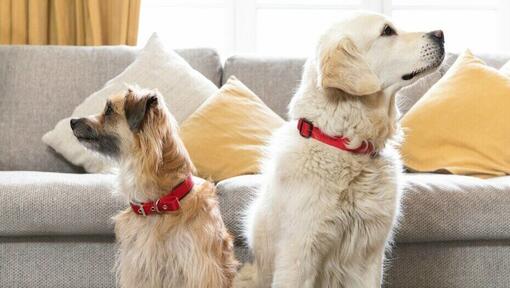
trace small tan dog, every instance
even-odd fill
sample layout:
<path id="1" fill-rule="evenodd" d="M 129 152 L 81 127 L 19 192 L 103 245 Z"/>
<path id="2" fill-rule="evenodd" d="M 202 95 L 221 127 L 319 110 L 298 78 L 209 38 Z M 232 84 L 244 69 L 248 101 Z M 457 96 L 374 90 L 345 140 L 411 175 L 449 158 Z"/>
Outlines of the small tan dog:
<path id="1" fill-rule="evenodd" d="M 221 217 L 214 186 L 208 182 L 193 186 L 191 175 L 193 167 L 188 154 L 178 135 L 176 121 L 169 112 L 162 98 L 157 91 L 129 89 L 126 93 L 113 96 L 107 103 L 103 114 L 72 120 L 70 124 L 74 134 L 84 146 L 119 161 L 120 166 L 119 185 L 120 193 L 127 197 L 132 207 L 115 216 L 115 232 L 119 247 L 117 266 L 118 284 L 122 287 L 231 287 L 238 263 L 234 258 L 232 237 L 228 234 Z"/>

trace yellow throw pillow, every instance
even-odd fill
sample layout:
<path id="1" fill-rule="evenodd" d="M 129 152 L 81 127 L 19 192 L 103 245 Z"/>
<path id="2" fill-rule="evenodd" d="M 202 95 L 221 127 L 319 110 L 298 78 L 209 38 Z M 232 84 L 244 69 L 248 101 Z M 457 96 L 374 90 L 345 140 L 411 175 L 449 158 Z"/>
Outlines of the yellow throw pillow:
<path id="1" fill-rule="evenodd" d="M 443 78 L 434 85 L 415 105 L 402 119 L 402 124 L 406 137 L 401 149 L 405 165 L 412 170 L 427 172 L 446 170 L 454 174 L 469 175 L 485 178 L 510 174 L 510 77 L 488 66 L 481 60 L 472 55 L 470 51 L 465 51 L 457 60 Z"/>
<path id="2" fill-rule="evenodd" d="M 195 166 L 199 176 L 217 181 L 239 175 L 256 173 L 260 171 L 259 163 L 263 154 L 263 148 L 273 131 L 283 124 L 284 120 L 269 108 L 250 90 L 235 77 L 231 77 L 216 94 L 208 99 L 187 119 L 181 125 L 181 136 Z"/>

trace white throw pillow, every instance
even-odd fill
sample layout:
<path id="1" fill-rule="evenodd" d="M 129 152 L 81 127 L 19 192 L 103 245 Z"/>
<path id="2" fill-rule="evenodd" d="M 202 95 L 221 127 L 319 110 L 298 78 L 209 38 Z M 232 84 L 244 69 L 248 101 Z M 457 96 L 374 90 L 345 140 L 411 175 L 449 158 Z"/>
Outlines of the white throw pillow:
<path id="1" fill-rule="evenodd" d="M 498 70 L 502 73 L 506 75 L 510 76 L 510 61 L 507 62 Z"/>
<path id="2" fill-rule="evenodd" d="M 214 94 L 218 89 L 213 83 L 200 73 L 192 68 L 186 61 L 173 51 L 165 49 L 157 35 L 153 34 L 134 62 L 127 67 L 121 74 L 107 82 L 103 88 L 91 95 L 76 107 L 71 117 L 59 121 L 53 130 L 49 131 L 42 137 L 42 141 L 64 156 L 67 160 L 76 165 L 84 167 L 87 172 L 96 173 L 109 173 L 115 171 L 115 166 L 112 161 L 104 158 L 96 153 L 84 148 L 74 136 L 69 123 L 71 118 L 86 116 L 99 113 L 103 110 L 107 98 L 113 94 L 126 89 L 128 85 L 137 85 L 144 88 L 157 88 L 163 96 L 171 112 L 180 124 L 203 103 L 206 98 Z"/>

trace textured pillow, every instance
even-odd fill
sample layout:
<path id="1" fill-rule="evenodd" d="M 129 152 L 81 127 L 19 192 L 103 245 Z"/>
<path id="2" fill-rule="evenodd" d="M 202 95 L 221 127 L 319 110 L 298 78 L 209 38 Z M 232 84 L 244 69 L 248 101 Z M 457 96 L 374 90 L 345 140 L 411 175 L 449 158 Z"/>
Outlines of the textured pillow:
<path id="1" fill-rule="evenodd" d="M 206 98 L 215 93 L 218 89 L 214 84 L 197 71 L 192 68 L 188 63 L 172 50 L 166 50 L 155 33 L 143 49 L 135 61 L 116 77 L 106 83 L 102 89 L 91 95 L 76 107 L 71 117 L 81 117 L 99 113 L 103 110 L 106 100 L 109 96 L 126 88 L 126 84 L 132 84 L 147 88 L 157 88 L 164 97 L 169 108 L 178 122 L 182 122 L 204 102 Z M 70 118 L 65 118 L 57 123 L 54 129 L 43 135 L 42 141 L 64 156 L 69 161 L 76 165 L 83 166 L 87 172 L 96 173 L 104 173 L 114 171 L 113 163 L 93 152 L 84 148 L 73 135 L 69 122 Z"/>
<path id="2" fill-rule="evenodd" d="M 502 73 L 510 77 L 510 61 L 509 61 L 505 63 L 505 64 L 498 70 Z"/>
<path id="3" fill-rule="evenodd" d="M 405 140 L 401 148 L 402 155 L 405 163 L 411 170 L 427 172 L 445 170 L 454 174 L 469 175 L 484 177 L 498 176 L 510 174 L 510 118 L 509 114 L 510 102 L 510 77 L 487 65 L 467 51 L 459 57 L 455 63 L 440 81 L 430 89 L 402 119 L 402 126 L 406 134 Z"/>
<path id="4" fill-rule="evenodd" d="M 216 181 L 244 174 L 258 173 L 260 160 L 263 154 L 264 145 L 274 130 L 279 128 L 285 121 L 269 108 L 251 91 L 247 87 L 234 77 L 230 77 L 217 94 L 211 97 L 188 118 L 181 125 L 181 136 L 188 150 L 199 175 L 204 178 L 210 178 Z"/>

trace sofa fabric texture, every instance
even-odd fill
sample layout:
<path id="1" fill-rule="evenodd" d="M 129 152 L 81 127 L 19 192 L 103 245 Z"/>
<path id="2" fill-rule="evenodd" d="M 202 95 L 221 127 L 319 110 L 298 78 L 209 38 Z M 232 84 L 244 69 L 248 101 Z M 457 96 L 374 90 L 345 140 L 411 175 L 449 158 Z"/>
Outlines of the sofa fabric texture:
<path id="1" fill-rule="evenodd" d="M 2 213 L 2 224 L 0 228 L 0 237 L 7 236 L 80 235 L 113 235 L 111 216 L 128 206 L 124 200 L 111 194 L 116 188 L 115 176 L 100 174 L 78 174 L 20 171 L 8 171 L 0 173 L 0 209 Z M 510 239 L 510 228 L 507 220 L 510 216 L 510 176 L 494 178 L 482 181 L 472 177 L 422 173 L 403 175 L 404 189 L 401 220 L 396 235 L 398 243 L 444 241 L 475 240 L 501 240 Z M 245 175 L 227 179 L 218 183 L 217 188 L 222 213 L 227 226 L 238 241 L 242 241 L 241 218 L 243 212 L 256 190 L 260 187 L 262 179 L 260 175 Z"/>
<path id="2" fill-rule="evenodd" d="M 13 236 L 71 235 L 98 235 L 105 234 L 112 235 L 113 223 L 110 218 L 118 211 L 126 206 L 123 200 L 114 198 L 111 192 L 115 190 L 115 176 L 104 174 L 83 174 L 23 171 L 0 171 L 0 207 L 2 211 L 0 231 L 0 237 Z"/>
<path id="3" fill-rule="evenodd" d="M 0 249 L 8 249 L 9 253 L 15 253 L 14 247 L 23 247 L 27 245 L 22 239 L 34 239 L 32 245 L 39 245 L 43 249 L 52 251 L 58 245 L 50 243 L 60 242 L 83 249 L 92 249 L 75 242 L 88 241 L 96 237 L 103 239 L 113 239 L 113 227 L 111 217 L 128 205 L 121 199 L 112 197 L 111 192 L 115 185 L 114 175 L 49 173 L 41 172 L 0 172 L 0 208 L 3 212 L 0 239 Z M 510 240 L 510 229 L 506 222 L 510 215 L 510 176 L 483 180 L 470 177 L 423 173 L 425 174 L 405 174 L 404 179 L 404 189 L 401 220 L 395 236 L 397 247 L 390 257 L 391 261 L 390 272 L 400 266 L 400 246 L 407 247 L 419 246 L 436 247 L 428 243 L 468 243 L 475 247 L 480 240 L 487 244 L 494 240 L 503 243 Z M 260 186 L 263 179 L 261 175 L 245 175 L 227 179 L 217 184 L 217 191 L 223 218 L 227 227 L 235 238 L 237 259 L 244 262 L 252 259 L 242 234 L 241 218 L 251 198 Z M 37 253 L 32 248 L 25 248 L 25 253 Z M 41 239 L 57 239 L 40 243 Z M 4 257 L 11 258 L 0 252 L 0 260 Z M 110 245 L 113 240 L 107 240 L 104 245 Z M 469 255 L 457 255 L 457 257 L 472 257 Z M 113 265 L 113 259 L 106 263 Z M 82 239 L 73 242 L 69 239 Z M 495 251 L 493 246 L 491 253 Z"/>
<path id="4" fill-rule="evenodd" d="M 59 120 L 69 115 L 81 101 L 127 67 L 136 57 L 138 50 L 125 47 L 70 47 L 0 46 L 0 105 L 3 109 L 0 118 L 0 287 L 114 287 L 115 277 L 113 272 L 115 253 L 112 216 L 127 205 L 123 200 L 113 197 L 111 193 L 115 186 L 115 179 L 113 175 L 82 174 L 80 169 L 69 164 L 43 145 L 39 138 Z M 418 174 L 405 174 L 401 221 L 396 233 L 392 251 L 388 252 L 388 262 L 384 287 L 390 288 L 485 287 L 507 287 L 510 280 L 510 227 L 507 223 L 510 216 L 510 176 L 482 180 L 472 177 L 422 173 Z M 178 50 L 178 53 L 218 87 L 234 74 L 259 96 L 272 109 L 285 119 L 287 104 L 299 84 L 303 59 L 274 59 L 237 56 L 226 60 L 223 71 L 217 52 L 207 49 Z M 229 230 L 235 237 L 235 248 L 238 259 L 244 262 L 251 259 L 242 236 L 241 215 L 263 180 L 261 175 L 244 175 L 223 180 L 216 185 L 223 218 Z M 510 57 L 506 55 L 482 55 L 482 59 L 495 68 L 500 68 Z M 433 78 L 427 85 L 436 83 Z M 413 95 L 417 100 L 422 95 Z"/>
<path id="5" fill-rule="evenodd" d="M 113 235 L 113 225 L 112 216 L 129 207 L 128 203 L 117 193 L 117 183 L 116 176 L 109 174 L 82 174 L 26 171 L 0 171 L 0 209 L 2 213 L 0 231 L 0 237 L 26 236 L 67 235 Z M 199 184 L 205 180 L 194 176 L 194 183 Z"/>
<path id="6" fill-rule="evenodd" d="M 396 246 L 389 257 L 384 280 L 383 288 L 482 288 L 498 288 L 509 287 L 508 271 L 510 271 L 510 241 L 465 241 L 418 243 L 403 243 Z"/>
<path id="7" fill-rule="evenodd" d="M 0 242 L 0 287 L 30 287 L 47 288 L 66 287 L 109 288 L 116 287 L 114 270 L 115 256 L 116 249 L 113 237 L 95 236 L 86 236 L 50 237 L 39 237 L 3 238 Z"/>
<path id="8" fill-rule="evenodd" d="M 465 176 L 419 173 L 410 173 L 403 176 L 403 192 L 401 217 L 399 226 L 396 231 L 395 240 L 400 243 L 471 240 L 501 240 L 510 239 L 510 228 L 508 221 L 510 214 L 510 176 L 498 177 L 483 181 L 476 178 Z M 217 184 L 221 207 L 228 227 L 237 238 L 242 236 L 241 221 L 240 216 L 245 208 L 262 182 L 262 177 L 258 175 L 244 175 L 222 181 Z"/>
<path id="9" fill-rule="evenodd" d="M 67 237 L 38 237 L 4 238 L 0 244 L 0 287 L 39 287 L 43 288 L 66 287 L 115 287 L 115 278 L 113 270 L 116 249 L 113 237 L 95 236 L 84 236 L 78 237 L 71 236 Z M 399 244 L 390 254 L 382 288 L 495 288 L 508 287 L 508 272 L 510 268 L 510 243 L 506 241 L 477 241 L 471 242 L 456 241 L 452 242 L 410 243 Z M 15 270 L 11 267 L 23 267 Z"/>
<path id="10" fill-rule="evenodd" d="M 305 60 L 301 59 L 257 58 L 234 56 L 226 60 L 224 70 L 223 85 L 228 80 L 230 76 L 235 76 L 259 97 L 266 105 L 283 118 L 287 120 L 287 108 L 288 104 L 299 84 L 301 79 L 302 70 Z"/>
<path id="11" fill-rule="evenodd" d="M 480 240 L 501 240 L 510 239 L 510 227 L 507 220 L 510 215 L 510 176 L 498 177 L 486 180 L 481 180 L 475 177 L 440 174 L 418 173 L 404 174 L 403 180 L 404 190 L 402 202 L 402 214 L 400 224 L 396 234 L 396 242 L 401 243 L 409 243 L 441 241 Z"/>

